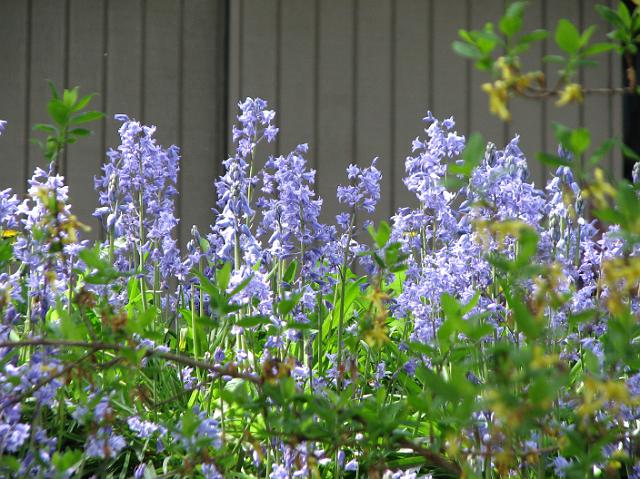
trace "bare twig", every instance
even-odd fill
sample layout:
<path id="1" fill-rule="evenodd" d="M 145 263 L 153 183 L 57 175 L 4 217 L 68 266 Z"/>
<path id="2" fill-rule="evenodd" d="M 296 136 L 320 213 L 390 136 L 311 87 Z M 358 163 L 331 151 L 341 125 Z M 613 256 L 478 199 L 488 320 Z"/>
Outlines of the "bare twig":
<path id="1" fill-rule="evenodd" d="M 158 357 L 173 362 L 189 366 L 196 367 L 216 373 L 219 376 L 227 376 L 244 379 L 255 384 L 262 384 L 262 379 L 255 375 L 238 371 L 235 367 L 222 367 L 209 362 L 196 359 L 182 355 L 156 350 L 152 350 L 146 349 L 144 357 Z M 95 351 L 103 350 L 120 351 L 135 350 L 136 348 L 115 343 L 93 342 L 65 340 L 60 340 L 41 338 L 34 338 L 30 339 L 17 341 L 8 341 L 0 342 L 0 348 L 19 348 L 33 346 L 68 347 L 73 347 L 91 349 Z"/>

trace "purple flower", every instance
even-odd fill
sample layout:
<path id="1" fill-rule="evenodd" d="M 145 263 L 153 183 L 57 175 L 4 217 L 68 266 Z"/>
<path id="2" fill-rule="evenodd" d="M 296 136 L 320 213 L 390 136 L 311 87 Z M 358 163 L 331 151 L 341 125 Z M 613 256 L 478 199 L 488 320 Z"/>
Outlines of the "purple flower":
<path id="1" fill-rule="evenodd" d="M 317 262 L 326 252 L 326 245 L 333 241 L 334 229 L 318 222 L 323 201 L 314 194 L 313 187 L 315 172 L 306 168 L 306 161 L 303 155 L 309 150 L 307 144 L 302 144 L 286 156 L 268 159 L 263 172 L 263 185 L 261 190 L 264 196 L 257 201 L 264 214 L 258 230 L 258 235 L 269 235 L 269 247 L 266 252 L 269 260 L 291 259 L 298 256 L 302 265 L 302 275 L 305 276 L 312 272 Z"/>
<path id="2" fill-rule="evenodd" d="M 566 477 L 566 470 L 571 466 L 572 462 L 561 456 L 556 456 L 551 461 L 552 467 L 553 465 L 554 472 L 558 477 L 562 478 Z"/>
<path id="3" fill-rule="evenodd" d="M 99 206 L 94 213 L 103 223 L 110 236 L 110 242 L 118 256 L 117 265 L 122 270 L 132 270 L 132 254 L 149 256 L 145 267 L 150 281 L 153 285 L 154 265 L 161 265 L 158 269 L 162 278 L 166 279 L 182 269 L 179 253 L 172 235 L 179 220 L 174 215 L 177 178 L 179 167 L 179 149 L 175 145 L 165 149 L 157 143 L 154 137 L 157 128 L 145 126 L 125 115 L 115 115 L 116 119 L 123 122 L 119 130 L 121 143 L 116 150 L 110 150 L 107 154 L 108 160 L 102 167 L 103 175 L 94 179 L 99 196 Z"/>
<path id="4" fill-rule="evenodd" d="M 194 374 L 194 367 L 185 366 L 181 371 L 183 386 L 186 390 L 190 391 L 194 389 L 197 385 L 198 381 Z"/>
<path id="5" fill-rule="evenodd" d="M 0 137 L 5 130 L 7 123 L 7 121 L 5 120 L 0 120 Z"/>
<path id="6" fill-rule="evenodd" d="M 20 423 L 10 424 L 4 423 L 0 425 L 0 451 L 5 450 L 14 454 L 23 445 L 28 438 L 30 433 L 30 424 Z"/>
<path id="7" fill-rule="evenodd" d="M 142 463 L 138 464 L 134 470 L 134 479 L 143 479 L 145 474 L 146 468 L 146 463 Z"/>
<path id="8" fill-rule="evenodd" d="M 248 226 L 255 213 L 251 206 L 251 187 L 256 183 L 256 178 L 252 177 L 253 156 L 257 143 L 263 138 L 272 141 L 278 129 L 270 125 L 276 113 L 266 109 L 267 104 L 264 100 L 247 98 L 244 102 L 239 103 L 240 114 L 237 118 L 241 125 L 233 127 L 233 139 L 236 144 L 236 154 L 223 162 L 225 173 L 215 184 L 218 198 L 215 223 L 211 226 L 212 232 L 208 237 L 214 259 L 237 262 L 242 251 L 241 259 L 251 266 L 259 261 L 262 255 L 260 242 L 256 239 Z"/>
<path id="9" fill-rule="evenodd" d="M 89 457 L 93 457 L 103 459 L 108 459 L 115 458 L 126 445 L 124 437 L 114 433 L 111 427 L 101 427 L 93 434 L 89 435 L 85 447 L 85 454 Z"/>
<path id="10" fill-rule="evenodd" d="M 205 444 L 219 449 L 222 445 L 222 440 L 220 431 L 218 425 L 218 421 L 208 417 L 204 411 L 198 411 L 197 408 L 193 410 L 196 413 L 199 423 L 194 433 L 188 437 L 186 437 L 179 433 L 174 433 L 174 435 L 181 443 L 185 449 L 190 450 L 197 446 L 199 447 Z M 182 420 L 180 420 L 178 424 L 177 430 L 182 431 Z"/>
<path id="11" fill-rule="evenodd" d="M 159 432 L 160 435 L 164 435 L 167 431 L 165 427 L 157 424 L 150 421 L 145 420 L 141 420 L 139 416 L 132 416 L 126 420 L 129 427 L 138 437 L 142 439 L 146 439 L 153 435 L 154 433 Z"/>
<path id="12" fill-rule="evenodd" d="M 223 479 L 223 477 L 218 471 L 214 464 L 204 463 L 201 466 L 201 468 L 204 479 Z"/>
<path id="13" fill-rule="evenodd" d="M 380 197 L 380 189 L 381 173 L 375 166 L 377 158 L 373 158 L 371 166 L 362 169 L 355 165 L 350 165 L 347 169 L 347 174 L 351 184 L 347 186 L 338 186 L 337 191 L 337 197 L 340 203 L 344 204 L 351 209 L 362 209 L 369 213 L 374 213 L 376 204 Z"/>
<path id="14" fill-rule="evenodd" d="M 15 229 L 18 225 L 18 220 L 16 215 L 20 202 L 14 193 L 12 195 L 12 190 L 9 188 L 4 190 L 0 190 L 0 229 L 8 229 L 6 228 Z"/>
<path id="15" fill-rule="evenodd" d="M 346 471 L 357 471 L 359 466 L 357 461 L 356 459 L 352 459 L 345 464 L 344 469 Z"/>

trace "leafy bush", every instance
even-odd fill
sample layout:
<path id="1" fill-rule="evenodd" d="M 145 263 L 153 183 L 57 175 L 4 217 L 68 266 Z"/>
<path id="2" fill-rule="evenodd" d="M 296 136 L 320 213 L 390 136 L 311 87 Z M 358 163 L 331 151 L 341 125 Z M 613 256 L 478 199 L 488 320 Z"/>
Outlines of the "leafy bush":
<path id="1" fill-rule="evenodd" d="M 48 135 L 41 147 L 51 167 L 35 171 L 24 200 L 7 190 L 0 191 L 0 471 L 1 477 L 266 477 L 479 478 L 502 477 L 640 477 L 640 327 L 638 319 L 640 304 L 640 199 L 636 183 L 611 183 L 596 164 L 617 142 L 608 141 L 590 153 L 590 132 L 556 125 L 558 154 L 541 153 L 540 159 L 558 168 L 542 190 L 528 180 L 527 162 L 515 138 L 501 149 L 476 134 L 467 139 L 456 132 L 454 120 L 425 116 L 425 136 L 414 139 L 404 182 L 418 206 L 400 208 L 389 221 L 374 226 L 368 218 L 380 197 L 381 173 L 375 165 L 350 165 L 336 195 L 343 209 L 332 225 L 321 222 L 322 200 L 313 192 L 315 173 L 306 166 L 306 143 L 286 155 L 260 161 L 260 144 L 276 138 L 275 114 L 261 98 L 241 101 L 233 137 L 236 147 L 216 185 L 218 198 L 210 231 L 203 235 L 194 227 L 183 251 L 174 239 L 179 148 L 164 148 L 154 140 L 155 129 L 119 114 L 121 145 L 109 151 L 101 174 L 94 180 L 106 239 L 91 245 L 81 237 L 86 228 L 72 213 L 59 163 L 65 149 L 90 131 L 73 126 L 99 119 L 102 114 L 84 111 L 92 96 L 78 100 L 78 90 L 53 90 L 49 111 L 56 125 L 36 125 Z M 494 73 L 517 73 L 517 52 L 544 34 L 503 44 L 515 48 L 507 58 L 492 60 L 492 29 L 465 33 L 455 48 Z M 559 24 L 555 39 L 566 45 L 577 33 L 579 46 L 566 50 L 566 87 L 589 51 L 589 35 Z M 523 2 L 516 2 L 500 22 L 500 31 L 509 39 L 521 30 Z M 603 15 L 622 19 L 617 31 L 634 31 L 637 13 L 602 10 Z M 506 98 L 518 92 L 516 81 L 499 95 L 495 111 L 505 118 Z M 622 54 L 630 53 L 636 41 L 621 34 L 612 35 Z"/>
<path id="2" fill-rule="evenodd" d="M 374 227 L 365 219 L 379 200 L 381 172 L 374 166 L 348 166 L 347 183 L 336 192 L 343 209 L 332 226 L 319 221 L 322 202 L 313 191 L 314 173 L 306 167 L 304 143 L 287 155 L 268 159 L 262 170 L 253 172 L 260 143 L 275 139 L 274 114 L 262 99 L 242 101 L 233 137 L 237 147 L 217 184 L 217 213 L 207 236 L 195 229 L 184 253 L 171 235 L 179 220 L 174 215 L 179 157 L 178 147 L 162 148 L 153 137 L 155 130 L 119 114 L 121 145 L 111 151 L 96 184 L 100 205 L 94 214 L 104 222 L 107 239 L 92 246 L 80 238 L 81 225 L 71 213 L 63 177 L 38 168 L 23 201 L 6 189 L 1 194 L 2 388 L 0 441 L 3 475 L 45 477 L 97 476 L 122 477 L 415 477 L 419 475 L 476 477 L 497 475 L 584 477 L 595 472 L 632 475 L 636 472 L 639 384 L 637 218 L 640 205 L 635 185 L 622 182 L 616 191 L 597 169 L 594 180 L 582 189 L 569 166 L 560 166 L 543 191 L 527 181 L 527 164 L 515 137 L 504 149 L 456 134 L 454 121 L 425 117 L 425 136 L 413 141 L 413 155 L 407 158 L 405 184 L 417 197 L 418 208 L 400 208 L 390 221 Z M 608 228 L 589 218 L 588 203 Z M 570 166 L 573 154 L 562 149 L 558 155 Z"/>

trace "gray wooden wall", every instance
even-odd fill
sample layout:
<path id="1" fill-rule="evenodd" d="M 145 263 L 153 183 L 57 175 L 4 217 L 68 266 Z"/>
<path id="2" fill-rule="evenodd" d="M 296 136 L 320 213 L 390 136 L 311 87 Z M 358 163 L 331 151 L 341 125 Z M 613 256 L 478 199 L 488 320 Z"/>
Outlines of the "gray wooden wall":
<path id="1" fill-rule="evenodd" d="M 226 106 L 226 48 L 227 3 L 223 0 L 0 0 L 0 118 L 9 121 L 6 133 L 0 138 L 0 185 L 23 191 L 34 167 L 42 164 L 41 153 L 27 140 L 32 136 L 31 125 L 47 121 L 46 106 L 49 92 L 45 79 L 49 79 L 59 86 L 81 86 L 81 92 L 98 92 L 92 106 L 107 113 L 105 122 L 91 124 L 96 134 L 81 140 L 70 148 L 63 170 L 69 184 L 74 212 L 93 227 L 93 236 L 99 235 L 100 227 L 91 215 L 97 204 L 92 178 L 98 173 L 106 148 L 119 145 L 117 129 L 120 123 L 113 120 L 114 113 L 124 113 L 158 127 L 157 138 L 165 147 L 173 143 L 181 146 L 183 159 L 181 167 L 179 207 L 183 239 L 195 222 L 204 230 L 211 221 L 214 194 L 212 185 L 225 150 Z"/>
<path id="2" fill-rule="evenodd" d="M 551 127 L 552 120 L 575 127 L 581 124 L 591 127 L 595 142 L 613 135 L 621 135 L 621 99 L 607 97 L 593 98 L 583 105 L 558 109 L 550 102 L 546 104 L 519 101 L 513 103 L 513 121 L 507 126 L 489 113 L 486 94 L 479 87 L 488 77 L 474 70 L 470 63 L 453 54 L 450 46 L 460 28 L 479 28 L 488 21 L 496 21 L 504 10 L 504 0 L 238 0 L 231 3 L 230 74 L 230 118 L 235 110 L 236 97 L 259 96 L 269 99 L 278 111 L 281 133 L 278 143 L 264 152 L 287 152 L 300 142 L 310 142 L 312 163 L 318 172 L 318 188 L 328 211 L 336 211 L 335 187 L 345 178 L 344 169 L 351 162 L 364 165 L 377 155 L 383 172 L 382 202 L 377 216 L 383 218 L 411 200 L 403 185 L 404 159 L 410 151 L 411 140 L 422 132 L 421 119 L 428 109 L 442 119 L 454 115 L 460 132 L 479 131 L 500 146 L 516 133 L 522 134 L 521 144 L 526 153 L 555 148 Z M 525 29 L 554 28 L 559 18 L 568 18 L 579 25 L 600 24 L 600 34 L 607 32 L 592 6 L 599 2 L 591 0 L 532 0 L 528 8 Z M 607 86 L 620 84 L 620 66 L 614 58 L 603 55 L 601 67 L 587 73 L 585 80 L 588 86 Z M 554 49 L 540 44 L 526 56 L 530 68 L 542 68 L 540 58 Z M 548 172 L 532 158 L 531 166 L 533 176 L 540 185 Z M 612 157 L 607 166 L 619 176 L 622 162 Z M 556 79 L 549 74 L 550 85 Z"/>
<path id="3" fill-rule="evenodd" d="M 515 133 L 521 133 L 524 151 L 555 150 L 551 121 L 590 127 L 596 143 L 605 137 L 621 134 L 621 99 L 607 97 L 591 98 L 584 105 L 558 109 L 552 103 L 514 102 L 512 123 L 505 125 L 488 113 L 486 96 L 479 87 L 488 78 L 450 51 L 460 27 L 475 28 L 498 18 L 505 5 L 502 0 L 0 0 L 0 117 L 11 123 L 0 141 L 0 184 L 24 190 L 25 180 L 41 158 L 29 141 L 29 125 L 46 120 L 47 77 L 59 85 L 80 85 L 85 92 L 99 92 L 95 106 L 107 112 L 110 118 L 96 128 L 96 135 L 73 146 L 65 169 L 77 213 L 88 222 L 96 202 L 92 184 L 107 146 L 117 146 L 116 123 L 111 118 L 114 113 L 126 113 L 159 127 L 158 138 L 167 146 L 174 142 L 183 148 L 180 209 L 183 239 L 195 222 L 204 230 L 211 221 L 214 193 L 212 185 L 229 144 L 227 127 L 234 122 L 237 100 L 249 96 L 263 96 L 277 111 L 281 134 L 276 145 L 262 147 L 261 153 L 286 153 L 301 141 L 310 143 L 310 163 L 318 170 L 318 190 L 325 200 L 325 220 L 338 210 L 334 187 L 345 179 L 344 168 L 350 163 L 366 164 L 376 155 L 383 173 L 383 197 L 377 218 L 385 217 L 411 200 L 402 183 L 405 156 L 409 153 L 411 140 L 422 132 L 421 119 L 429 108 L 439 117 L 455 116 L 460 132 L 478 131 L 501 146 Z M 553 28 L 560 17 L 568 18 L 580 25 L 600 23 L 592 5 L 613 0 L 531 0 L 525 28 Z M 601 67 L 585 73 L 587 86 L 620 85 L 621 69 L 617 59 L 603 55 Z M 554 52 L 550 45 L 539 45 L 526 56 L 531 68 L 539 68 L 541 55 Z M 532 159 L 533 176 L 540 184 L 547 172 Z M 623 163 L 613 156 L 607 166 L 618 176 Z M 601 24 L 598 35 L 607 31 Z"/>

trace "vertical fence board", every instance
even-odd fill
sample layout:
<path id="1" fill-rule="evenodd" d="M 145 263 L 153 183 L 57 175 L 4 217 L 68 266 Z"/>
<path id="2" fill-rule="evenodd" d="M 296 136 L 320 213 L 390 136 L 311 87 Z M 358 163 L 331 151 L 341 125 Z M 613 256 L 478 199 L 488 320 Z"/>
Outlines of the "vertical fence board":
<path id="1" fill-rule="evenodd" d="M 458 29 L 466 28 L 467 10 L 467 1 L 458 0 L 449 2 L 439 1 L 434 1 L 434 18 L 431 38 L 434 43 L 434 56 L 432 66 L 433 70 L 434 92 L 432 102 L 433 114 L 438 118 L 442 119 L 454 116 L 458 132 L 467 134 L 470 126 L 467 95 L 469 91 L 469 72 L 470 68 L 466 60 L 454 54 L 451 48 L 452 42 L 458 38 Z"/>
<path id="2" fill-rule="evenodd" d="M 215 133 L 222 102 L 227 100 L 219 95 L 219 89 L 223 87 L 217 74 L 219 69 L 224 46 L 217 41 L 219 33 L 210 26 L 210 19 L 226 14 L 220 2 L 214 3 L 207 0 L 189 0 L 184 3 L 184 38 L 182 127 L 181 190 L 181 226 L 182 244 L 186 244 L 192 225 L 197 225 L 202 234 L 206 234 L 213 218 L 211 208 L 215 206 L 215 194 L 213 186 L 217 172 L 217 166 L 223 158 L 225 136 Z"/>
<path id="3" fill-rule="evenodd" d="M 482 89 L 482 84 L 491 81 L 491 74 L 486 72 L 477 70 L 470 60 L 467 65 L 471 68 L 470 88 L 467 93 L 468 97 L 470 132 L 480 132 L 489 141 L 493 142 L 500 148 L 505 144 L 505 125 L 501 119 L 489 111 L 487 94 Z M 469 27 L 473 30 L 480 30 L 488 22 L 492 22 L 497 27 L 498 20 L 504 12 L 502 1 L 490 0 L 472 0 L 469 4 L 470 11 L 469 16 L 471 23 Z M 450 55 L 456 55 L 452 51 Z"/>
<path id="4" fill-rule="evenodd" d="M 91 93 L 100 93 L 103 88 L 103 17 L 103 0 L 71 0 L 70 7 L 69 56 L 68 69 L 69 87 L 79 86 L 81 96 Z M 91 216 L 97 204 L 97 196 L 93 184 L 93 177 L 100 173 L 100 166 L 103 155 L 102 134 L 103 122 L 93 122 L 85 126 L 93 131 L 92 135 L 81 139 L 67 150 L 66 173 L 74 213 L 87 222 L 92 229 L 89 236 L 96 239 L 99 235 L 101 225 Z M 100 109 L 101 96 L 96 96 L 89 105 L 94 109 Z"/>
<path id="5" fill-rule="evenodd" d="M 241 18 L 242 30 L 245 34 L 242 39 L 241 87 L 240 99 L 247 97 L 261 97 L 267 101 L 270 109 L 278 109 L 277 87 L 278 81 L 278 51 L 277 32 L 279 5 L 279 0 L 275 0 L 267 2 L 260 0 L 244 0 Z M 256 148 L 256 159 L 258 169 L 263 164 L 266 157 L 276 153 L 276 143 L 267 144 L 265 140 Z M 280 118 L 276 114 L 276 124 Z"/>
<path id="6" fill-rule="evenodd" d="M 395 64 L 393 68 L 395 76 L 394 101 L 396 119 L 394 127 L 394 147 L 393 156 L 394 178 L 393 191 L 395 207 L 414 206 L 417 202 L 415 195 L 408 191 L 403 182 L 405 174 L 404 160 L 411 152 L 411 141 L 418 136 L 424 136 L 424 124 L 421 120 L 431 107 L 429 91 L 432 45 L 433 38 L 430 34 L 432 1 L 416 0 L 397 0 L 395 19 L 396 23 L 395 32 L 394 54 Z"/>
<path id="7" fill-rule="evenodd" d="M 319 109 L 318 114 L 318 137 L 319 141 L 318 188 L 320 196 L 324 199 L 323 220 L 329 222 L 339 209 L 336 194 L 337 185 L 344 182 L 346 177 L 344 172 L 347 165 L 352 162 L 355 146 L 353 141 L 354 117 L 353 113 L 354 95 L 353 87 L 354 75 L 353 67 L 354 43 L 354 0 L 325 0 L 320 2 L 320 28 L 318 98 Z"/>
<path id="8" fill-rule="evenodd" d="M 145 65 L 144 74 L 144 120 L 146 124 L 152 124 L 158 127 L 155 137 L 165 147 L 178 142 L 178 122 L 179 94 L 178 90 L 179 74 L 179 38 L 180 4 L 179 0 L 154 0 L 146 2 L 146 24 L 144 46 Z"/>
<path id="9" fill-rule="evenodd" d="M 571 128 L 575 128 L 579 126 L 580 118 L 580 112 L 579 107 L 575 104 L 559 107 L 555 106 L 556 98 L 548 100 L 545 122 L 546 132 L 546 145 L 549 152 L 555 152 L 558 142 L 555 137 L 553 129 L 553 123 L 556 122 Z M 546 0 L 546 27 L 551 33 L 552 39 L 559 19 L 563 18 L 567 19 L 577 25 L 579 25 L 581 4 L 579 0 L 566 0 L 562 1 L 550 0 Z M 558 78 L 556 65 L 552 64 L 549 69 L 549 74 L 547 77 L 547 84 L 552 88 L 557 84 Z M 548 54 L 560 54 L 562 53 L 553 41 L 549 40 Z"/>
<path id="10" fill-rule="evenodd" d="M 609 132 L 609 136 L 623 140 L 623 95 L 614 95 L 609 97 L 608 106 L 609 116 L 608 120 Z M 610 74 L 608 79 L 610 88 L 620 87 L 624 86 L 622 61 L 617 54 L 611 53 L 609 56 L 609 70 Z M 609 170 L 614 177 L 618 179 L 622 179 L 624 174 L 624 159 L 619 149 L 616 149 L 609 157 Z M 609 8 L 616 8 L 618 2 L 614 0 L 608 0 Z"/>
<path id="11" fill-rule="evenodd" d="M 583 107 L 583 126 L 590 130 L 592 141 L 592 148 L 594 149 L 610 136 L 608 127 L 603 127 L 603 121 L 612 122 L 609 95 L 590 95 L 585 100 Z M 608 86 L 610 77 L 609 66 L 610 61 L 609 54 L 602 54 L 592 58 L 598 62 L 598 67 L 585 68 L 582 84 L 587 88 L 602 88 Z M 592 3 L 583 0 L 584 18 L 584 27 L 594 24 L 598 27 L 592 38 L 592 42 L 605 40 L 604 36 L 608 29 L 608 25 L 596 12 Z M 600 166 L 607 170 L 610 168 L 608 158 L 603 160 Z"/>
<path id="12" fill-rule="evenodd" d="M 530 180 L 535 182 L 538 188 L 543 188 L 545 184 L 545 168 L 536 158 L 536 153 L 545 150 L 545 111 L 547 107 L 544 100 L 529 100 L 521 98 L 515 98 L 510 105 L 512 119 L 509 125 L 508 132 L 509 140 L 516 135 L 520 135 L 520 147 L 526 156 L 528 161 L 530 176 Z M 544 2 L 538 0 L 529 4 L 525 11 L 525 20 L 523 26 L 523 32 L 528 33 L 535 30 L 544 28 Z M 542 60 L 547 47 L 544 42 L 537 42 L 531 45 L 531 49 L 522 56 L 523 64 L 523 71 L 544 71 L 545 67 Z"/>
<path id="13" fill-rule="evenodd" d="M 236 123 L 237 109 L 238 102 L 241 98 L 242 82 L 242 50 L 243 32 L 241 15 L 243 10 L 244 0 L 230 1 L 229 22 L 229 41 L 228 50 L 229 60 L 228 83 L 229 87 L 228 94 L 228 125 L 230 127 Z M 231 131 L 226 132 L 227 149 L 231 155 L 234 150 L 234 146 L 232 138 Z"/>
<path id="14" fill-rule="evenodd" d="M 17 193 L 21 193 L 25 189 L 26 159 L 26 153 L 30 134 L 29 117 L 29 97 L 28 93 L 30 64 L 29 57 L 29 2 L 24 0 L 0 1 L 0 45 L 10 46 L 6 48 L 0 47 L 0 63 L 2 69 L 5 73 L 0 74 L 0 91 L 3 95 L 0 105 L 0 119 L 8 121 L 5 132 L 0 139 L 0 163 L 2 170 L 0 190 L 10 187 Z"/>
<path id="15" fill-rule="evenodd" d="M 68 3 L 63 1 L 33 0 L 31 15 L 31 60 L 29 90 L 29 116 L 31 124 L 50 122 L 47 110 L 47 103 L 50 98 L 50 91 L 45 80 L 51 80 L 61 92 L 65 78 L 65 67 L 67 60 L 67 53 L 65 47 L 65 27 Z M 46 162 L 39 147 L 35 145 L 31 145 L 28 158 L 28 169 L 27 174 L 29 178 L 36 166 L 46 167 Z M 44 138 L 44 133 L 35 133 L 38 138 Z"/>
<path id="16" fill-rule="evenodd" d="M 393 17 L 392 13 L 393 3 L 389 0 L 361 1 L 356 11 L 357 19 L 357 51 L 356 55 L 357 69 L 356 116 L 355 120 L 356 136 L 356 157 L 352 161 L 366 167 L 373 157 L 378 157 L 377 168 L 382 171 L 381 192 L 381 199 L 376 207 L 375 220 L 388 219 L 394 208 L 392 190 L 394 176 L 391 147 L 393 140 L 393 119 L 395 115 L 392 106 L 392 43 L 394 39 L 391 34 Z"/>
<path id="17" fill-rule="evenodd" d="M 141 120 L 142 111 L 141 104 L 142 93 L 141 62 L 143 62 L 141 26 L 143 22 L 143 0 L 109 0 L 108 9 L 108 22 L 109 28 L 107 44 L 107 68 L 105 92 L 106 98 L 106 147 L 116 148 L 119 143 L 118 130 L 120 123 L 113 119 L 114 114 L 122 113 Z"/>
<path id="18" fill-rule="evenodd" d="M 276 119 L 279 129 L 279 154 L 285 154 L 301 143 L 309 143 L 310 147 L 309 155 L 310 162 L 316 154 L 314 102 L 315 76 L 316 70 L 315 45 L 316 35 L 315 0 L 281 0 L 280 21 L 281 29 L 279 37 L 280 63 L 278 92 L 279 108 Z"/>

